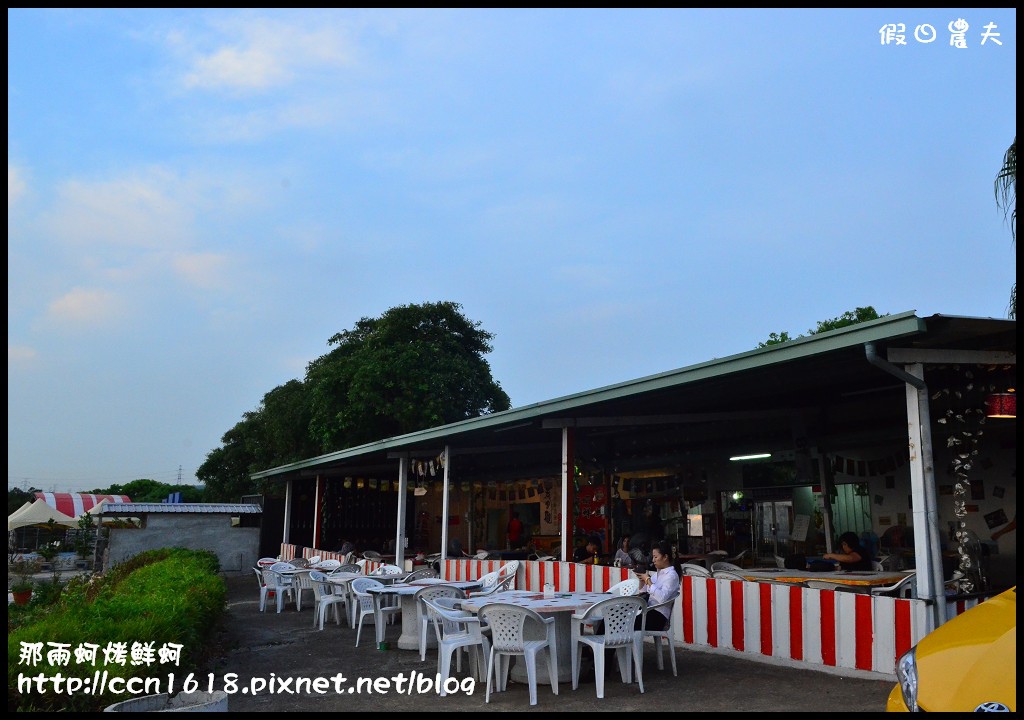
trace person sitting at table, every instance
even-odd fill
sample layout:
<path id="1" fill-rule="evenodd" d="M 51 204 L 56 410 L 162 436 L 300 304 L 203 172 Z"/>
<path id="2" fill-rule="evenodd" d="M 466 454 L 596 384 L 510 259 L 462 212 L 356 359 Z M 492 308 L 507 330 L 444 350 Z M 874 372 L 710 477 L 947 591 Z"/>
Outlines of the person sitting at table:
<path id="1" fill-rule="evenodd" d="M 681 586 L 680 569 L 673 559 L 671 545 L 666 541 L 660 541 L 651 549 L 651 557 L 655 572 L 636 573 L 641 582 L 640 595 L 646 599 L 649 605 L 657 605 L 679 596 Z M 671 607 L 665 607 L 647 615 L 647 630 L 661 630 L 665 628 L 671 616 Z M 642 616 L 638 616 L 635 625 L 635 629 L 641 629 Z"/>
<path id="2" fill-rule="evenodd" d="M 631 547 L 631 537 L 628 533 L 621 537 L 619 549 L 617 549 L 613 560 L 615 564 L 621 567 L 631 568 L 644 561 L 644 557 L 642 551 Z"/>
<path id="3" fill-rule="evenodd" d="M 672 558 L 671 544 L 665 540 L 655 544 L 651 552 L 652 563 L 656 569 L 652 572 L 635 574 L 641 583 L 640 595 L 652 606 L 672 599 L 679 595 L 681 586 L 680 569 Z M 671 606 L 647 614 L 647 630 L 663 630 L 670 620 Z M 593 669 L 586 661 L 588 656 L 584 653 L 581 679 L 589 680 L 593 675 Z M 609 667 L 614 666 L 615 650 L 608 647 L 605 651 L 605 664 Z M 604 621 L 599 621 L 594 624 L 594 634 L 604 634 Z M 643 616 L 638 614 L 634 626 L 635 631 L 643 629 Z"/>
<path id="4" fill-rule="evenodd" d="M 871 571 L 873 567 L 871 554 L 861 545 L 860 540 L 856 533 L 846 532 L 839 537 L 839 541 L 841 552 L 833 553 L 827 553 L 823 556 L 823 560 L 832 560 L 838 562 L 842 570 L 851 571 Z"/>
<path id="5" fill-rule="evenodd" d="M 573 557 L 573 561 L 579 563 L 593 562 L 593 558 L 600 555 L 600 540 L 596 535 L 592 535 L 587 538 L 586 545 L 580 548 L 576 548 Z"/>

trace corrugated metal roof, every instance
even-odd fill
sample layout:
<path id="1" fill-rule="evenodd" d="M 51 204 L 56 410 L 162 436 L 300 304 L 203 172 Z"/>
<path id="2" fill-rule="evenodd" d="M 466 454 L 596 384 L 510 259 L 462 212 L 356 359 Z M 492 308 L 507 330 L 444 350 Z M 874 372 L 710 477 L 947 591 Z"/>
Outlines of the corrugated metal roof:
<path id="1" fill-rule="evenodd" d="M 251 478 L 258 479 L 270 477 L 384 450 L 398 450 L 417 443 L 446 440 L 473 431 L 522 423 L 555 413 L 570 412 L 584 406 L 665 389 L 732 373 L 780 364 L 839 349 L 861 346 L 865 343 L 892 339 L 920 333 L 926 330 L 925 321 L 915 315 L 915 310 L 849 326 L 836 330 L 689 366 L 683 368 L 508 410 L 381 440 L 251 474 Z"/>
<path id="2" fill-rule="evenodd" d="M 103 515 L 130 515 L 135 516 L 144 514 L 161 513 L 195 514 L 206 513 L 239 515 L 246 514 L 260 514 L 262 510 L 259 505 L 234 503 L 107 503 L 104 508 Z"/>
<path id="3" fill-rule="evenodd" d="M 898 387 L 898 380 L 867 361 L 864 347 L 877 344 L 883 359 L 887 348 L 1001 350 L 1016 353 L 1015 321 L 991 318 L 960 318 L 943 314 L 920 318 L 915 311 L 908 311 L 818 334 L 608 386 L 377 441 L 250 474 L 253 479 L 311 476 L 327 468 L 355 467 L 363 462 L 366 474 L 383 471 L 379 463 L 400 453 L 438 453 L 448 444 L 470 448 L 475 444 L 485 453 L 495 442 L 521 453 L 529 444 L 561 440 L 543 427 L 571 426 L 580 415 L 627 418 L 653 414 L 704 413 L 735 409 L 784 411 L 783 403 L 801 402 L 818 405 L 823 392 L 861 392 L 887 386 Z"/>

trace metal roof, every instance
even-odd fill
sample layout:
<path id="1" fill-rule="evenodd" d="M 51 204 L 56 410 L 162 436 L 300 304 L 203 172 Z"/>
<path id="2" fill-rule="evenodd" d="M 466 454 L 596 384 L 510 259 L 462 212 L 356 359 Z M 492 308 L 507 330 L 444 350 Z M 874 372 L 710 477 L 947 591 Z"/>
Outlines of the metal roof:
<path id="1" fill-rule="evenodd" d="M 253 514 L 260 514 L 262 510 L 259 505 L 251 504 L 227 503 L 107 503 L 101 515 L 125 515 L 136 516 L 144 514 L 228 514 L 232 515 Z"/>
<path id="2" fill-rule="evenodd" d="M 883 359 L 888 347 L 921 351 L 932 350 L 1001 351 L 1016 354 L 1016 321 L 988 318 L 965 318 L 937 315 L 924 319 L 909 311 L 811 336 L 612 385 L 386 439 L 251 474 L 252 479 L 308 476 L 333 469 L 343 473 L 385 472 L 394 467 L 394 454 L 405 452 L 421 457 L 440 452 L 446 444 L 467 456 L 473 455 L 480 471 L 488 469 L 483 454 L 500 452 L 502 447 L 520 459 L 534 451 L 547 459 L 561 447 L 557 427 L 577 425 L 585 418 L 589 426 L 646 426 L 643 435 L 651 436 L 650 425 L 677 423 L 691 428 L 696 419 L 707 425 L 743 414 L 758 421 L 763 433 L 767 415 L 784 416 L 863 394 L 892 392 L 905 439 L 904 383 L 866 361 L 865 345 L 874 345 Z M 740 440 L 744 430 L 733 424 L 714 433 L 707 429 L 690 441 L 694 448 L 711 441 Z M 599 433 L 592 432 L 595 456 L 601 452 Z M 775 423 L 791 440 L 789 423 Z M 626 442 L 620 431 L 618 451 Z M 630 440 L 634 445 L 641 438 L 639 433 Z"/>

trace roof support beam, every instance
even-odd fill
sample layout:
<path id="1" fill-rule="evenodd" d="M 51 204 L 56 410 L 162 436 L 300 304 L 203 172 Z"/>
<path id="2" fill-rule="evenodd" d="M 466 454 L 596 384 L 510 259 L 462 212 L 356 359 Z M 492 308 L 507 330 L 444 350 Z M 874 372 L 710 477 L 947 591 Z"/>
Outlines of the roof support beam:
<path id="1" fill-rule="evenodd" d="M 664 425 L 750 419 L 766 419 L 799 416 L 803 411 L 795 409 L 782 409 L 778 410 L 700 413 L 642 416 L 549 418 L 542 421 L 541 427 L 548 429 L 556 429 L 568 427 L 598 427 Z"/>
<path id="2" fill-rule="evenodd" d="M 1007 352 L 962 350 L 930 349 L 898 348 L 888 348 L 887 353 L 888 362 L 903 364 L 970 364 L 993 365 L 1016 365 L 1016 354 Z"/>

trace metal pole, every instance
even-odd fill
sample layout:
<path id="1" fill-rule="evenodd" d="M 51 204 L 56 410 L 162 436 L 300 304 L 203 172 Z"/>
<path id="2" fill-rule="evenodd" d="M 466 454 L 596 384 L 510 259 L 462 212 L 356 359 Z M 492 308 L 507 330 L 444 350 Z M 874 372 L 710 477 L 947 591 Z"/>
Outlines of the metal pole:
<path id="1" fill-rule="evenodd" d="M 405 527 L 408 481 L 408 468 L 409 462 L 408 455 L 404 455 L 399 458 L 399 491 L 397 513 L 397 521 L 395 551 L 396 556 L 395 563 L 399 568 L 404 568 Z"/>
<path id="2" fill-rule="evenodd" d="M 450 500 L 449 493 L 450 463 L 450 459 L 449 446 L 446 444 L 443 455 L 444 460 L 443 477 L 443 489 L 441 533 L 441 561 L 442 567 L 447 558 L 449 504 Z"/>

